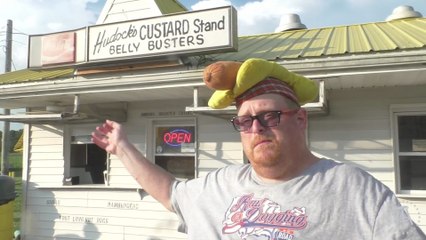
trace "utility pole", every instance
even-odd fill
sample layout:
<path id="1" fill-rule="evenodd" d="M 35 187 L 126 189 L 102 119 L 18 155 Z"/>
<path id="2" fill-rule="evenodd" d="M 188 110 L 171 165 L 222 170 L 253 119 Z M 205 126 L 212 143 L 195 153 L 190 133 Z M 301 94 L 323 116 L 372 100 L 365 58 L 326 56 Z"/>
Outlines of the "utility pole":
<path id="1" fill-rule="evenodd" d="M 3 132 L 2 137 L 1 160 L 1 174 L 4 175 L 8 175 L 9 171 L 9 162 L 8 155 L 10 147 L 10 122 L 8 121 L 4 121 L 4 124 L 2 134 Z M 5 72 L 10 72 L 11 70 L 12 58 L 12 41 L 13 25 L 12 20 L 9 19 L 7 22 L 6 39 L 6 52 L 5 57 L 6 55 L 5 64 Z M 10 115 L 10 109 L 4 109 L 4 115 Z"/>
<path id="2" fill-rule="evenodd" d="M 11 19 L 7 20 L 6 40 L 6 53 L 5 58 L 6 56 L 5 63 L 5 72 L 9 72 L 11 71 L 12 57 L 12 45 L 13 23 Z"/>

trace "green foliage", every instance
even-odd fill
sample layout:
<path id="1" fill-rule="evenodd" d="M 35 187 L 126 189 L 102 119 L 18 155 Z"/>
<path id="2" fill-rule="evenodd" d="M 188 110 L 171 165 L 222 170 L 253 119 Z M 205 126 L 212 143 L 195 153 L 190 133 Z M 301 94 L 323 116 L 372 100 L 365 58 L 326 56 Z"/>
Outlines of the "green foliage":
<path id="1" fill-rule="evenodd" d="M 10 133 L 10 142 L 9 151 L 12 152 L 13 152 L 14 147 L 23 133 L 23 129 L 21 129 L 17 131 L 15 130 L 11 130 Z"/>
<path id="2" fill-rule="evenodd" d="M 15 181 L 15 192 L 17 193 L 16 197 L 14 201 L 14 214 L 13 216 L 14 230 L 19 230 L 20 228 L 21 213 L 22 203 L 22 197 L 23 193 L 22 184 L 22 157 L 23 159 L 22 153 L 10 153 L 9 156 L 9 161 L 10 165 L 9 172 L 9 176 L 13 177 Z M 0 236 L 0 239 L 4 239 L 2 238 Z"/>
<path id="3" fill-rule="evenodd" d="M 19 138 L 13 148 L 13 152 L 23 152 L 23 134 L 21 134 Z"/>
<path id="4" fill-rule="evenodd" d="M 20 230 L 20 225 L 22 202 L 22 152 L 14 152 L 14 148 L 18 145 L 17 143 L 21 137 L 23 133 L 23 129 L 19 130 L 10 130 L 9 135 L 10 133 L 10 138 L 9 153 L 8 157 L 10 166 L 9 170 L 13 173 L 15 181 L 15 190 L 17 195 L 14 201 L 14 230 Z M 2 151 L 1 147 L 2 137 L 2 133 L 0 130 L 0 152 Z"/>
<path id="5" fill-rule="evenodd" d="M 21 213 L 22 203 L 22 169 L 21 172 L 19 172 L 15 173 L 15 178 L 14 176 L 15 182 L 15 190 L 17 194 L 17 197 L 15 198 L 14 205 L 14 230 L 19 230 L 20 228 Z"/>
<path id="6" fill-rule="evenodd" d="M 17 131 L 13 130 L 10 130 L 10 147 L 8 156 L 9 164 L 10 164 L 9 173 L 13 173 L 14 178 L 15 182 L 15 190 L 17 195 L 14 201 L 14 217 L 13 215 L 14 230 L 20 230 L 21 211 L 22 205 L 22 152 L 12 152 L 19 139 L 23 133 L 23 129 Z M 0 153 L 1 151 L 2 133 L 0 130 Z"/>
<path id="7" fill-rule="evenodd" d="M 10 168 L 17 169 L 22 169 L 22 153 L 10 153 L 8 156 L 10 167 Z"/>
<path id="8" fill-rule="evenodd" d="M 21 130 L 10 130 L 9 133 L 10 144 L 9 147 L 9 152 L 13 152 L 15 146 L 18 141 L 23 133 L 23 129 L 19 129 Z M 3 134 L 0 130 L 0 143 L 2 142 L 2 138 Z M 2 144 L 0 144 L 0 145 L 0 153 L 2 150 L 1 148 Z"/>

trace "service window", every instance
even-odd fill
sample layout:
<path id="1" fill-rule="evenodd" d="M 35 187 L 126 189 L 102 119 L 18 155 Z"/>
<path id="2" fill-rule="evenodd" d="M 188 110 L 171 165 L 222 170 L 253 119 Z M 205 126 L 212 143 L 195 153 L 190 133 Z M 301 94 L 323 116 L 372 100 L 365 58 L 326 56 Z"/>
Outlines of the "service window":
<path id="1" fill-rule="evenodd" d="M 65 185 L 90 184 L 105 184 L 104 176 L 104 172 L 107 168 L 107 152 L 91 142 L 90 135 L 85 136 L 71 136 L 70 157 L 70 164 L 69 177 L 65 179 Z"/>
<path id="2" fill-rule="evenodd" d="M 395 135 L 396 152 L 395 161 L 397 181 L 397 192 L 404 194 L 414 194 L 419 193 L 423 195 L 426 194 L 426 112 L 414 112 L 410 111 L 408 112 L 402 112 L 394 113 L 394 118 L 395 122 L 394 125 L 396 134 Z"/>
<path id="3" fill-rule="evenodd" d="M 194 126 L 178 126 L 174 125 L 162 126 L 157 125 L 155 128 L 155 150 L 154 157 L 155 163 L 168 171 L 178 178 L 187 179 L 195 178 L 195 130 Z"/>

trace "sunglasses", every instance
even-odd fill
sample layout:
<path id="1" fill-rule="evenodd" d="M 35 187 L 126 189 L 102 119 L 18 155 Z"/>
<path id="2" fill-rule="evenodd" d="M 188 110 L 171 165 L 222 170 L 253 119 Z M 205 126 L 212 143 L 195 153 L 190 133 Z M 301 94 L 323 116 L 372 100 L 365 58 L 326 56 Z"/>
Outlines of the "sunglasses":
<path id="1" fill-rule="evenodd" d="M 300 109 L 290 109 L 292 110 L 278 111 L 266 111 L 254 116 L 247 115 L 239 116 L 234 116 L 231 120 L 232 123 L 236 131 L 243 132 L 248 131 L 251 127 L 255 119 L 259 120 L 260 125 L 264 127 L 273 127 L 277 126 L 280 122 L 280 116 L 283 114 L 291 115 L 297 112 Z"/>

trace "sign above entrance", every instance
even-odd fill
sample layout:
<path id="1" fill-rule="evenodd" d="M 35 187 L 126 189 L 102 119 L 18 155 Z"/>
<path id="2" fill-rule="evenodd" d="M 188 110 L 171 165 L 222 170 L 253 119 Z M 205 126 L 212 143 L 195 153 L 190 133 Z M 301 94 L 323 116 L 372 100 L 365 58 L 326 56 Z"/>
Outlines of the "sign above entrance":
<path id="1" fill-rule="evenodd" d="M 236 10 L 231 6 L 225 7 L 184 13 L 152 18 L 129 21 L 103 25 L 96 25 L 88 27 L 88 61 L 104 61 L 114 59 L 122 59 L 152 57 L 170 55 L 197 53 L 203 53 L 223 51 L 231 51 L 237 49 L 237 41 Z"/>
<path id="2" fill-rule="evenodd" d="M 76 64 L 81 65 L 92 63 L 114 62 L 122 60 L 137 59 L 149 59 L 163 57 L 189 55 L 196 55 L 232 51 L 236 51 L 238 47 L 237 22 L 237 14 L 235 9 L 231 6 L 187 12 L 156 17 L 91 26 L 79 29 L 56 33 L 33 35 L 29 36 L 29 49 L 28 68 L 38 68 L 62 66 L 67 66 Z"/>

